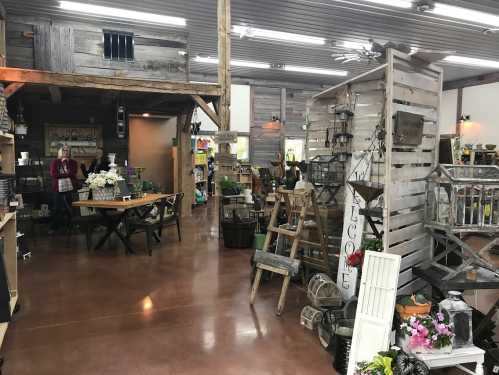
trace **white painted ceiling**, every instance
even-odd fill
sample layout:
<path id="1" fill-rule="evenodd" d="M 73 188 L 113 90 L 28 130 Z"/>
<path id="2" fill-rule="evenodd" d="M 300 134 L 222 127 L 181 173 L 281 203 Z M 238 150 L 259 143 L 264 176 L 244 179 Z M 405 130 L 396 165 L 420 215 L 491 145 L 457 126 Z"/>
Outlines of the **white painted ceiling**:
<path id="1" fill-rule="evenodd" d="M 232 0 L 232 25 L 244 24 L 255 27 L 296 33 L 327 38 L 329 42 L 355 41 L 364 42 L 371 38 L 384 42 L 389 40 L 400 43 L 406 43 L 418 48 L 456 51 L 458 55 L 495 60 L 499 61 L 499 34 L 486 36 L 482 33 L 485 27 L 455 20 L 439 18 L 411 10 L 382 6 L 361 0 Z M 186 18 L 189 35 L 191 57 L 198 55 L 217 56 L 217 27 L 216 0 L 77 0 L 88 3 L 175 16 Z M 313 47 L 279 42 L 257 41 L 232 37 L 232 58 L 244 60 L 295 65 L 318 68 L 348 70 L 351 77 L 376 66 L 365 63 L 353 62 L 346 64 L 335 62 L 331 57 L 332 49 L 323 46 Z M 2 0 L 9 14 L 56 17 L 81 21 L 94 17 L 62 11 L 57 0 Z M 233 76 L 257 79 L 280 80 L 329 85 L 343 81 L 345 77 L 335 77 L 279 71 L 242 68 L 233 68 Z M 438 0 L 443 2 L 499 15 L 499 1 L 493 0 Z M 448 66 L 444 66 L 446 81 L 486 73 L 493 70 Z M 211 75 L 216 74 L 216 66 L 191 62 L 191 72 L 202 78 L 203 74 Z M 111 14 L 107 21 L 113 21 Z"/>

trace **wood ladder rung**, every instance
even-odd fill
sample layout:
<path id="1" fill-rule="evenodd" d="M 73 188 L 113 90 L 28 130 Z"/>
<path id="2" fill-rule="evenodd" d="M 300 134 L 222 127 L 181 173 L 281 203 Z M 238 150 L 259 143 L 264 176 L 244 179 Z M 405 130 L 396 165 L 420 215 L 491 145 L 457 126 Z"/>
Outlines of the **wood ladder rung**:
<path id="1" fill-rule="evenodd" d="M 305 214 L 305 215 L 310 216 L 315 216 L 315 212 L 311 211 L 307 211 Z M 301 210 L 294 209 L 296 210 L 291 210 L 291 213 L 300 214 L 301 214 Z"/>
<path id="2" fill-rule="evenodd" d="M 283 228 L 270 227 L 266 230 L 277 233 L 291 237 L 294 237 L 298 236 L 298 232 L 287 230 Z"/>
<path id="3" fill-rule="evenodd" d="M 256 266 L 257 268 L 275 273 L 276 273 L 280 274 L 284 276 L 288 276 L 289 274 L 288 270 L 283 269 L 260 263 L 259 262 Z"/>
<path id="4" fill-rule="evenodd" d="M 305 244 L 311 246 L 317 247 L 321 247 L 322 245 L 320 243 L 304 240 L 303 241 L 301 238 L 300 243 Z"/>

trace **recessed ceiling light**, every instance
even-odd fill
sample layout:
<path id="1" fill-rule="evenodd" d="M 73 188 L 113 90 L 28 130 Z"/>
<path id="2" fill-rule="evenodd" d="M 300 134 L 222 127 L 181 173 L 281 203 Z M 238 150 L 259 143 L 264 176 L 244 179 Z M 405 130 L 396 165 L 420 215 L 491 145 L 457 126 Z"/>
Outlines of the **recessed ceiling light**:
<path id="1" fill-rule="evenodd" d="M 244 67 L 262 69 L 268 69 L 270 68 L 270 64 L 266 63 L 247 61 L 241 60 L 231 60 L 231 66 Z M 203 63 L 218 64 L 219 62 L 218 58 L 197 56 L 194 60 L 196 62 Z"/>
<path id="2" fill-rule="evenodd" d="M 143 113 L 142 116 L 145 117 L 150 117 L 150 114 L 148 113 Z"/>
<path id="3" fill-rule="evenodd" d="M 412 1 L 410 0 L 365 0 L 363 1 L 384 5 L 402 8 L 411 8 L 412 6 Z"/>
<path id="4" fill-rule="evenodd" d="M 119 8 L 106 7 L 69 1 L 60 1 L 60 8 L 65 10 L 112 17 L 128 19 L 145 22 L 178 26 L 186 26 L 186 20 L 183 18 L 167 16 L 158 14 L 127 10 Z"/>
<path id="5" fill-rule="evenodd" d="M 499 69 L 499 61 L 481 59 L 452 55 L 444 58 L 443 61 L 456 64 L 463 65 L 478 67 L 491 68 Z"/>
<path id="6" fill-rule="evenodd" d="M 261 39 L 272 40 L 284 41 L 298 43 L 321 45 L 324 45 L 326 42 L 325 38 L 310 36 L 299 34 L 278 31 L 256 28 L 251 27 L 247 26 L 237 25 L 232 26 L 232 32 L 239 35 L 241 38 L 245 37 Z"/>
<path id="7" fill-rule="evenodd" d="M 433 10 L 430 10 L 426 13 L 430 13 L 446 17 L 454 18 L 463 20 L 470 24 L 481 24 L 499 27 L 499 16 L 492 14 L 474 10 L 440 3 L 436 3 Z"/>
<path id="8" fill-rule="evenodd" d="M 325 75 L 342 76 L 347 76 L 348 72 L 346 71 L 332 70 L 315 68 L 303 67 L 289 65 L 285 65 L 284 70 L 287 71 L 306 73 L 317 74 Z"/>

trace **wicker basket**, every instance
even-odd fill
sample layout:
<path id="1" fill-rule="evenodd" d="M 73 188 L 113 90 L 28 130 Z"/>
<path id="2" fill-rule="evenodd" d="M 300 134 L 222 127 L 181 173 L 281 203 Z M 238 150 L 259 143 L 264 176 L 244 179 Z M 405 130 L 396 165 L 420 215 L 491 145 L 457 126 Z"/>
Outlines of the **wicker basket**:
<path id="1" fill-rule="evenodd" d="M 92 198 L 95 200 L 114 200 L 115 192 L 115 188 L 113 187 L 105 187 L 103 188 L 98 188 L 92 189 Z"/>

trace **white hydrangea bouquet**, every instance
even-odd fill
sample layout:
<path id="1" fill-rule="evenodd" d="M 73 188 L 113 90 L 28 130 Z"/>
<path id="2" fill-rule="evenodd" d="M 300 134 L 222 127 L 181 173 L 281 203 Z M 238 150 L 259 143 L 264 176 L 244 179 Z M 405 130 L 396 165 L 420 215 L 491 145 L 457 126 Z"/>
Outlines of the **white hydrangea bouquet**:
<path id="1" fill-rule="evenodd" d="M 115 188 L 119 181 L 124 179 L 113 171 L 102 171 L 97 174 L 91 173 L 88 177 L 85 182 L 89 187 L 92 191 L 93 199 L 98 200 L 110 200 L 114 199 L 115 193 Z"/>

